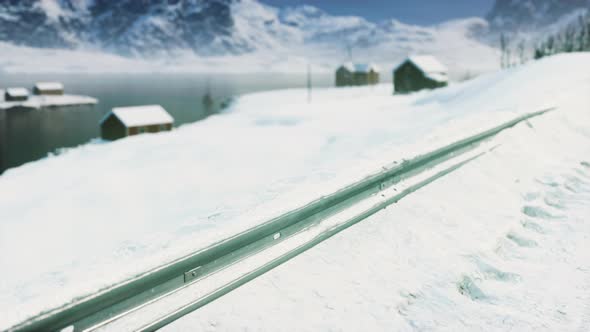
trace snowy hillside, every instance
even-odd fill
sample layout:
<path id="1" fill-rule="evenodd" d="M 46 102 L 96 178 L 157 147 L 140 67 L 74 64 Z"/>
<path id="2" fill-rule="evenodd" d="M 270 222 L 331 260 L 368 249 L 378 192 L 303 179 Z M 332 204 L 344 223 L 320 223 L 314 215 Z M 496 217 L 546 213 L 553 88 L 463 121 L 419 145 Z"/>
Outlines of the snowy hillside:
<path id="1" fill-rule="evenodd" d="M 321 70 L 330 70 L 348 58 L 349 48 L 356 61 L 376 61 L 388 71 L 408 54 L 433 53 L 449 64 L 452 69 L 457 65 L 462 76 L 466 71 L 479 72 L 497 68 L 497 51 L 471 37 L 475 32 L 486 30 L 487 23 L 481 19 L 467 19 L 436 26 L 423 27 L 408 25 L 392 19 L 381 23 L 370 22 L 360 17 L 333 16 L 309 5 L 282 9 L 263 4 L 257 0 L 200 0 L 184 1 L 171 5 L 164 1 L 152 0 L 146 5 L 139 5 L 134 1 L 116 1 L 29 0 L 25 1 L 10 0 L 0 3 L 0 49 L 9 55 L 1 59 L 0 68 L 6 71 L 70 71 L 101 70 L 93 62 L 106 64 L 106 71 L 120 69 L 135 71 L 144 67 L 138 59 L 135 66 L 117 66 L 127 60 L 112 61 L 114 57 L 149 58 L 151 71 L 178 66 L 179 70 L 238 71 L 302 71 L 309 61 Z M 48 64 L 41 68 L 35 63 Z M 100 57 L 105 51 L 112 54 Z"/>
<path id="2" fill-rule="evenodd" d="M 525 113 L 555 106 L 559 108 L 556 112 L 567 112 L 571 123 L 588 123 L 570 109 L 586 110 L 590 105 L 587 93 L 590 73 L 578 69 L 590 63 L 589 54 L 560 55 L 437 90 L 392 97 L 390 84 L 369 88 L 317 89 L 309 105 L 305 89 L 258 93 L 241 97 L 228 112 L 166 133 L 142 135 L 107 144 L 89 144 L 56 156 L 9 170 L 0 179 L 0 270 L 4 271 L 0 291 L 0 330 L 41 310 L 60 305 L 64 302 L 178 257 L 260 223 L 363 178 L 384 166 L 431 150 Z M 154 176 L 167 186 L 153 186 Z M 36 190 L 27 190 L 33 182 Z"/>
<path id="3" fill-rule="evenodd" d="M 198 55 L 189 50 L 177 50 L 173 56 L 146 58 L 133 58 L 107 53 L 94 49 L 66 49 L 36 48 L 0 42 L 0 50 L 4 56 L 0 58 L 0 70 L 8 72 L 127 72 L 230 72 L 234 73 L 270 71 L 281 72 L 302 72 L 306 70 L 307 64 L 311 62 L 314 72 L 331 72 L 342 63 L 348 61 L 346 42 L 331 44 L 318 42 L 326 37 L 326 33 L 302 33 L 290 27 L 283 27 L 289 34 L 290 41 L 282 34 L 280 40 L 270 35 L 264 37 L 256 34 L 255 24 L 245 16 L 244 21 L 236 20 L 237 24 L 244 23 L 245 27 L 239 37 L 246 44 L 256 39 L 258 48 L 247 53 L 218 56 L 208 56 Z M 412 26 L 393 20 L 379 25 L 380 31 L 370 43 L 363 35 L 372 35 L 371 31 L 359 32 L 358 39 L 353 39 L 348 45 L 367 45 L 352 48 L 353 58 L 358 61 L 377 62 L 382 69 L 383 80 L 389 81 L 392 69 L 409 54 L 429 53 L 438 56 L 450 69 L 451 79 L 461 78 L 468 73 L 475 74 L 497 69 L 499 65 L 499 52 L 494 48 L 474 39 L 470 36 L 473 29 L 485 29 L 487 23 L 481 19 L 475 18 L 445 23 L 439 26 L 429 27 Z"/>
<path id="4" fill-rule="evenodd" d="M 281 9 L 264 4 L 257 0 L 192 0 L 172 2 L 161 0 L 150 0 L 139 3 L 133 0 L 114 1 L 102 0 L 8 0 L 0 2 L 0 50 L 12 56 L 1 58 L 0 69 L 7 71 L 74 71 L 99 70 L 92 61 L 107 65 L 106 71 L 117 70 L 141 71 L 144 67 L 139 59 L 134 66 L 117 66 L 127 60 L 110 61 L 115 57 L 148 58 L 150 69 L 177 67 L 181 70 L 234 71 L 302 71 L 308 61 L 325 71 L 348 59 L 349 49 L 355 61 L 376 62 L 388 71 L 408 54 L 431 53 L 438 56 L 451 67 L 451 74 L 456 78 L 497 68 L 499 64 L 497 48 L 499 33 L 527 32 L 522 38 L 536 41 L 535 35 L 544 35 L 570 22 L 588 6 L 588 0 L 563 1 L 547 0 L 497 1 L 487 18 L 491 24 L 491 34 L 486 20 L 478 18 L 465 19 L 434 26 L 412 26 L 393 19 L 380 22 L 371 22 L 356 16 L 335 16 L 309 5 Z M 61 64 L 57 57 L 65 57 L 67 65 Z M 64 52 L 63 50 L 74 50 L 80 54 Z M 40 68 L 32 63 L 48 64 Z"/>
<path id="5" fill-rule="evenodd" d="M 255 330 L 260 331 L 463 331 L 499 332 L 510 331 L 536 332 L 567 331 L 575 332 L 590 331 L 590 193 L 590 96 L 579 89 L 560 104 L 557 111 L 521 124 L 491 140 L 493 151 L 315 247 L 277 268 L 163 329 L 170 332 Z M 537 65 L 539 77 L 544 72 L 554 78 L 560 75 L 549 68 L 563 66 L 566 61 L 578 62 L 574 57 L 564 57 Z M 524 70 L 517 74 L 523 86 L 537 81 L 532 71 Z M 487 100 L 510 86 L 488 82 L 500 89 L 484 97 L 480 94 L 473 99 Z M 463 90 L 458 101 L 475 93 Z M 588 57 L 579 64 L 589 64 Z"/>
<path id="6" fill-rule="evenodd" d="M 533 30 L 551 25 L 564 17 L 582 9 L 586 9 L 590 8 L 590 0 L 570 0 L 566 1 L 562 0 L 496 0 L 494 7 L 487 17 L 493 29 L 506 31 L 527 30 Z"/>

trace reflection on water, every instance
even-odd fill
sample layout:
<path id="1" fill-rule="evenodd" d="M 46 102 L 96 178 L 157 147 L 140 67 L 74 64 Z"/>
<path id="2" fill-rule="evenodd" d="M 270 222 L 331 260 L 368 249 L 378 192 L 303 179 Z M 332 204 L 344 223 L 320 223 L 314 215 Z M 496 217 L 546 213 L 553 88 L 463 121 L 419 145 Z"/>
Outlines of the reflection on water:
<path id="1" fill-rule="evenodd" d="M 241 74 L 237 75 L 159 74 L 0 74 L 0 88 L 21 86 L 31 88 L 36 81 L 60 81 L 64 83 L 67 94 L 87 95 L 99 99 L 99 104 L 94 106 L 78 106 L 62 108 L 49 108 L 41 110 L 25 110 L 13 109 L 6 111 L 0 111 L 0 174 L 3 170 L 43 157 L 61 147 L 70 147 L 85 143 L 100 135 L 99 120 L 112 108 L 118 106 L 128 106 L 152 104 L 161 104 L 175 119 L 175 126 L 200 120 L 210 114 L 217 112 L 233 97 L 244 93 L 275 89 L 305 87 L 307 83 L 306 74 Z M 314 86 L 329 86 L 333 84 L 331 74 L 314 77 Z"/>

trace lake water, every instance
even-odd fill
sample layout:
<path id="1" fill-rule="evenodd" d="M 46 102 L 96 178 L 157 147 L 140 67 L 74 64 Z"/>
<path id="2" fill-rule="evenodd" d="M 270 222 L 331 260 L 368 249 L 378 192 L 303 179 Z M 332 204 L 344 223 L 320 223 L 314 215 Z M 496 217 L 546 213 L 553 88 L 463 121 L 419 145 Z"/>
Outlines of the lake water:
<path id="1" fill-rule="evenodd" d="M 77 146 L 100 136 L 99 121 L 112 107 L 154 104 L 162 105 L 175 119 L 175 126 L 193 122 L 203 119 L 209 114 L 217 112 L 232 98 L 245 93 L 276 89 L 305 87 L 307 83 L 306 74 L 242 74 L 228 75 L 168 74 L 10 74 L 0 73 L 0 88 L 23 86 L 30 89 L 37 81 L 59 81 L 64 83 L 67 94 L 87 95 L 98 99 L 99 103 L 94 106 L 82 106 L 36 110 L 32 111 L 14 110 L 0 111 L 0 172 L 43 157 L 59 148 Z M 333 75 L 323 74 L 313 76 L 313 85 L 318 87 L 333 86 Z M 215 103 L 208 109 L 203 102 L 203 97 L 209 92 Z"/>

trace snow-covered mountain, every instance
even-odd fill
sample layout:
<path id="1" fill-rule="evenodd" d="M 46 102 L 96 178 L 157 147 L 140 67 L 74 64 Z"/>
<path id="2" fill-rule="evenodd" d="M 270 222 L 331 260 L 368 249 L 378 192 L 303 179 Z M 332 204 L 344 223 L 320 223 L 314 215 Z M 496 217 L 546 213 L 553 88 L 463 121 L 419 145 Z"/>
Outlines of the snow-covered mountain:
<path id="1" fill-rule="evenodd" d="M 315 7 L 306 5 L 281 9 L 264 4 L 256 0 L 4 0 L 0 4 L 0 42 L 5 54 L 34 54 L 34 49 L 62 49 L 116 55 L 124 57 L 165 60 L 168 66 L 172 62 L 206 62 L 208 70 L 224 62 L 214 60 L 221 58 L 251 66 L 261 65 L 265 68 L 285 67 L 289 63 L 303 64 L 309 62 L 322 67 L 332 67 L 352 56 L 355 61 L 374 61 L 389 68 L 410 53 L 432 53 L 438 56 L 452 68 L 460 67 L 463 72 L 477 72 L 497 67 L 498 55 L 495 37 L 481 38 L 490 31 L 487 20 L 479 18 L 462 19 L 434 26 L 417 26 L 405 24 L 393 19 L 382 22 L 372 22 L 360 17 L 331 15 Z M 590 0 L 498 0 L 488 18 L 492 25 L 491 31 L 514 29 L 527 22 L 550 22 L 581 6 L 585 6 Z M 73 67 L 88 67 L 73 56 Z M 3 59 L 12 66 L 16 65 L 14 59 Z M 0 58 L 0 69 L 7 65 Z"/>
<path id="2" fill-rule="evenodd" d="M 590 8 L 590 0 L 496 0 L 493 8 L 487 17 L 492 29 L 512 31 L 517 30 L 533 30 L 551 25 L 561 20 L 566 16 L 578 11 Z"/>
<path id="3" fill-rule="evenodd" d="M 96 48 L 126 55 L 146 55 L 172 49 L 190 49 L 202 53 L 248 52 L 250 46 L 232 38 L 234 20 L 230 10 L 232 0 L 188 0 L 178 1 L 156 0 L 123 0 L 119 1 L 103 0 L 8 0 L 0 2 L 0 39 L 19 45 L 38 47 L 71 48 Z"/>
<path id="4" fill-rule="evenodd" d="M 292 48 L 313 45 L 321 45 L 343 49 L 347 47 L 368 47 L 391 41 L 391 35 L 398 35 L 408 32 L 407 26 L 395 21 L 377 24 L 358 17 L 332 16 L 312 6 L 301 6 L 282 10 L 263 4 L 256 0 L 123 0 L 119 1 L 103 0 L 8 0 L 0 3 L 0 40 L 7 41 L 15 44 L 36 47 L 100 49 L 123 55 L 148 55 L 189 50 L 201 55 L 243 54 L 259 50 Z M 423 39 L 424 32 L 417 34 L 419 40 Z M 406 39 L 412 39 L 413 35 L 407 35 Z"/>

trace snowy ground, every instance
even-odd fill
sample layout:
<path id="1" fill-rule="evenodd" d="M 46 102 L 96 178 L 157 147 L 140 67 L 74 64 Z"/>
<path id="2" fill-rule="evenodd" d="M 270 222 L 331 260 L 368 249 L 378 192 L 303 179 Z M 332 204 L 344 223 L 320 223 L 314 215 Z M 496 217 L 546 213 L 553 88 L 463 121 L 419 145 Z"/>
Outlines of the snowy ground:
<path id="1" fill-rule="evenodd" d="M 590 95 L 585 94 L 560 105 L 559 110 L 521 124 L 493 139 L 498 148 L 318 246 L 228 295 L 167 327 L 164 331 L 362 331 L 590 331 L 590 111 Z"/>
<path id="2" fill-rule="evenodd" d="M 400 161 L 495 125 L 523 113 L 555 105 L 562 107 L 574 101 L 587 109 L 589 104 L 585 96 L 590 85 L 590 74 L 580 70 L 590 62 L 588 53 L 555 57 L 439 90 L 404 96 L 391 96 L 390 85 L 369 88 L 316 90 L 309 105 L 304 89 L 253 94 L 241 98 L 229 112 L 199 123 L 183 126 L 173 132 L 138 136 L 108 144 L 82 146 L 64 154 L 9 170 L 0 179 L 0 269 L 4 272 L 0 284 L 0 328 L 5 328 L 41 310 L 57 306 L 73 298 L 134 275 L 264 221 L 358 180 L 395 160 Z"/>

